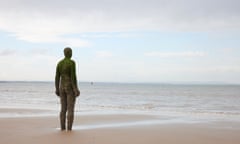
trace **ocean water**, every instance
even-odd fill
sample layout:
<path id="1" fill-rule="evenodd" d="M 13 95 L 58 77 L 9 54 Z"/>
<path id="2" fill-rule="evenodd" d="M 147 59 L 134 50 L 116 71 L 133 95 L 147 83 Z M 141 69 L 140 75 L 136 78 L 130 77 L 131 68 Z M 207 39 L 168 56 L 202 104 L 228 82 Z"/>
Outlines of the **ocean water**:
<path id="1" fill-rule="evenodd" d="M 195 85 L 173 84 L 138 84 L 116 83 L 95 83 L 92 85 L 89 83 L 80 83 L 79 86 L 81 93 L 80 97 L 77 99 L 75 108 L 77 113 L 88 112 L 94 112 L 98 113 L 107 112 L 143 113 L 176 116 L 180 116 L 200 118 L 229 119 L 240 120 L 240 85 Z M 0 82 L 0 108 L 32 109 L 52 110 L 59 111 L 60 105 L 59 98 L 54 93 L 55 90 L 54 83 L 50 82 Z"/>

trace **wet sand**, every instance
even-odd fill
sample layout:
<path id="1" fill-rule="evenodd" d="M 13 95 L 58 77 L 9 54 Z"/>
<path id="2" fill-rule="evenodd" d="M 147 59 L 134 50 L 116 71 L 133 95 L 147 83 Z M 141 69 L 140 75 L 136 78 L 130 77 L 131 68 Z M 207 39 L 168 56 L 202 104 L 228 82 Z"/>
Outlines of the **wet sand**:
<path id="1" fill-rule="evenodd" d="M 240 144 L 240 122 L 235 122 L 220 121 L 216 122 L 180 122 L 174 121 L 170 118 L 152 115 L 138 114 L 85 114 L 76 116 L 72 132 L 64 131 L 60 131 L 59 126 L 59 120 L 56 113 L 56 116 L 34 117 L 22 117 L 0 118 L 0 144 L 52 144 L 54 143 L 59 144 L 80 144 L 78 143 L 87 144 L 161 144 L 159 143 L 168 144 Z M 0 112 L 4 112 L 3 108 Z M 9 110 L 5 109 L 5 113 Z M 16 109 L 11 111 L 17 111 Z"/>

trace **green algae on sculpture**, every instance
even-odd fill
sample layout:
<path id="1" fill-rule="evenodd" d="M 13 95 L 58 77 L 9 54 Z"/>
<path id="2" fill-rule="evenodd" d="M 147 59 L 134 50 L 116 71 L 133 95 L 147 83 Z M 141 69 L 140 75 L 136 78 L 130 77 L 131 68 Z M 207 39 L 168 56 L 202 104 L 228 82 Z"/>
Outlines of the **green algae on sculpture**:
<path id="1" fill-rule="evenodd" d="M 80 94 L 80 92 L 78 88 L 76 73 L 76 68 L 75 63 L 72 59 L 71 61 L 72 53 L 72 49 L 68 47 L 64 49 L 64 52 L 65 58 L 58 63 L 57 65 L 55 79 L 55 84 L 56 92 L 55 90 L 56 95 L 60 97 L 61 105 L 60 118 L 61 130 L 65 130 L 66 128 L 66 112 L 67 114 L 67 130 L 72 130 L 72 126 L 74 118 L 74 112 L 75 100 Z"/>

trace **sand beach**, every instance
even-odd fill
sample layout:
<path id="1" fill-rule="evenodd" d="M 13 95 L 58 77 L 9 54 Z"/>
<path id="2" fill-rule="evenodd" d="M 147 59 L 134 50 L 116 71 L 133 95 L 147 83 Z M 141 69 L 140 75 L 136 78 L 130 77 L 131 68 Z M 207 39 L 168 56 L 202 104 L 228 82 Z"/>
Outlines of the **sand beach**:
<path id="1" fill-rule="evenodd" d="M 169 144 L 239 144 L 240 140 L 240 123 L 238 122 L 219 121 L 199 122 L 183 122 L 175 120 L 171 117 L 165 117 L 157 115 L 139 114 L 99 114 L 85 113 L 76 116 L 72 132 L 64 131 L 60 131 L 59 126 L 59 120 L 56 112 L 56 115 L 50 116 L 4 117 L 0 118 L 0 144 L 51 144 L 55 143 L 60 144 L 80 144 L 78 143 L 87 144 L 161 144 L 159 143 Z M 21 112 L 21 109 L 1 109 L 0 112 Z M 31 110 L 31 112 L 38 112 L 38 110 Z"/>

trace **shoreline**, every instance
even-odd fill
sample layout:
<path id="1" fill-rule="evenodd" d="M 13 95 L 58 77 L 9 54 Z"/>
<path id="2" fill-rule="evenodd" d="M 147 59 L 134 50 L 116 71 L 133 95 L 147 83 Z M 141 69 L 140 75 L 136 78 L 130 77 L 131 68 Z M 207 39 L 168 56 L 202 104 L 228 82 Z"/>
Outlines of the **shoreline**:
<path id="1" fill-rule="evenodd" d="M 41 143 L 50 144 L 54 143 L 63 144 L 67 143 L 76 144 L 82 143 L 87 144 L 134 144 L 132 143 L 141 144 L 157 144 L 161 143 L 170 144 L 211 144 L 215 143 L 222 144 L 238 144 L 240 140 L 239 134 L 240 132 L 240 122 L 219 121 L 197 122 L 180 121 L 174 117 L 170 117 L 142 114 L 99 114 L 87 113 L 80 115 L 76 115 L 73 127 L 73 131 L 69 132 L 66 131 L 62 132 L 59 128 L 59 124 L 58 113 L 54 116 L 34 117 L 36 116 L 28 117 L 0 118 L 0 134 L 1 136 L 0 143 L 11 144 L 9 143 L 28 144 L 43 144 Z M 18 112 L 22 110 L 16 109 L 11 112 Z M 4 111 L 0 109 L 0 113 Z"/>
<path id="2" fill-rule="evenodd" d="M 209 112 L 211 113 L 203 112 L 181 112 L 175 111 L 171 112 L 167 111 L 142 111 L 132 110 L 128 111 L 118 110 L 109 110 L 102 109 L 98 110 L 75 110 L 75 116 L 83 116 L 83 117 L 91 115 L 126 115 L 130 116 L 131 115 L 142 115 L 150 117 L 156 117 L 165 118 L 163 119 L 157 119 L 161 121 L 159 123 L 171 123 L 177 122 L 184 123 L 191 123 L 212 122 L 219 121 L 240 122 L 240 117 L 239 113 L 234 114 L 221 112 Z M 4 107 L 0 107 L 0 118 L 14 118 L 35 117 L 55 117 L 59 115 L 59 110 L 55 109 L 50 109 L 32 108 Z M 164 120 L 167 119 L 166 121 Z"/>

